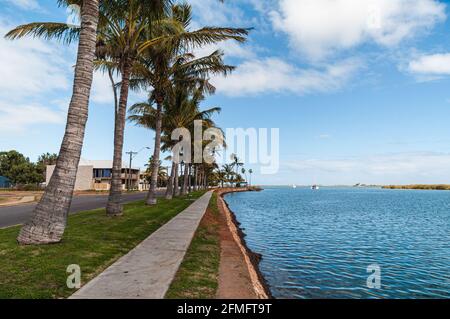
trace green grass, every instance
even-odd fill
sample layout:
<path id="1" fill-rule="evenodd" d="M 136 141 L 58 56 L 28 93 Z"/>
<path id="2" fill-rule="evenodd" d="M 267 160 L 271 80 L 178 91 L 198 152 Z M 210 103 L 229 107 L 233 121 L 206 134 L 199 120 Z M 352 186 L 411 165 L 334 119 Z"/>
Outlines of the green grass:
<path id="1" fill-rule="evenodd" d="M 64 298 L 69 296 L 75 291 L 67 288 L 66 283 L 68 274 L 66 270 L 68 265 L 75 264 L 80 266 L 82 273 L 82 283 L 84 284 L 101 272 L 119 258 L 132 249 L 152 233 L 192 203 L 192 199 L 200 197 L 203 192 L 197 192 L 185 197 L 176 198 L 170 201 L 159 199 L 157 206 L 147 208 L 142 201 L 125 205 L 125 212 L 123 217 L 113 219 L 106 217 L 104 209 L 85 212 L 70 216 L 65 234 L 62 242 L 58 244 L 41 246 L 20 246 L 15 242 L 20 227 L 12 227 L 0 230 L 0 298 Z"/>
<path id="2" fill-rule="evenodd" d="M 166 295 L 167 299 L 211 299 L 215 298 L 218 285 L 218 279 L 220 256 L 219 217 L 219 211 L 217 205 L 217 195 L 214 193 L 209 204 L 208 210 L 196 233 L 177 274 Z"/>

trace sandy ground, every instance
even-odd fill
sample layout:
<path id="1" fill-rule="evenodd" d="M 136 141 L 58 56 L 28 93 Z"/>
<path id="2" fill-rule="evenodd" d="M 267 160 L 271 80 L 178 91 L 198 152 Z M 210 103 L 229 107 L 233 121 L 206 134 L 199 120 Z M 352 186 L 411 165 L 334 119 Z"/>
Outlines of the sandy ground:
<path id="1" fill-rule="evenodd" d="M 228 192 L 231 190 L 218 190 L 218 205 L 220 213 L 220 226 L 221 256 L 219 270 L 218 288 L 216 297 L 219 299 L 266 299 L 270 297 L 257 268 L 257 258 L 245 245 L 241 232 L 236 224 L 234 216 L 220 195 Z"/>
<path id="2" fill-rule="evenodd" d="M 11 206 L 32 202 L 38 199 L 42 196 L 42 192 L 38 192 L 16 191 L 1 191 L 0 194 L 0 206 Z"/>

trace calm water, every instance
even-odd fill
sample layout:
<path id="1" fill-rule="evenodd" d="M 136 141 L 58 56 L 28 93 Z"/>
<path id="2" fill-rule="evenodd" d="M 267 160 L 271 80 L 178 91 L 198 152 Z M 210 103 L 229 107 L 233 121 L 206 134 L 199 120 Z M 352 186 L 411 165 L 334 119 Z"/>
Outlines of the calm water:
<path id="1" fill-rule="evenodd" d="M 273 188 L 258 192 L 227 194 L 226 200 L 242 225 L 249 248 L 264 255 L 260 267 L 275 298 L 450 298 L 450 192 L 440 191 L 414 191 L 344 188 L 324 188 L 318 191 L 302 188 Z M 367 284 L 367 267 L 374 264 L 381 266 L 381 289 L 368 289 Z"/>

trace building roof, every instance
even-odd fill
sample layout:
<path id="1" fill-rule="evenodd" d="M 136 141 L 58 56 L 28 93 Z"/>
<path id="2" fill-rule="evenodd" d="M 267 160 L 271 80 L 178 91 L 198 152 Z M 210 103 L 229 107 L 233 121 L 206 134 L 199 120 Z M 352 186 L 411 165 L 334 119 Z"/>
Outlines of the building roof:
<path id="1" fill-rule="evenodd" d="M 112 168 L 113 161 L 111 160 L 88 160 L 81 158 L 80 161 L 79 166 L 93 166 L 94 169 L 105 169 Z M 124 163 L 122 163 L 122 168 L 128 168 L 128 165 L 124 165 Z M 134 167 L 131 168 L 135 170 L 140 170 L 140 168 Z"/>

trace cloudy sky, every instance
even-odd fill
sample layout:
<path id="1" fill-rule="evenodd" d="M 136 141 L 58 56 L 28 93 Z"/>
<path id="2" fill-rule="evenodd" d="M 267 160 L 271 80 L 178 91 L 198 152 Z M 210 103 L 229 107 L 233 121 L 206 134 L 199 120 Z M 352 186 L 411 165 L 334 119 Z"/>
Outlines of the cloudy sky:
<path id="1" fill-rule="evenodd" d="M 224 109 L 216 121 L 224 128 L 280 128 L 280 169 L 277 175 L 260 175 L 258 165 L 247 165 L 256 171 L 255 182 L 262 184 L 337 184 L 370 183 L 380 184 L 403 183 L 450 183 L 450 35 L 449 8 L 444 1 L 430 0 L 228 0 L 222 5 L 216 0 L 190 0 L 196 13 L 193 28 L 204 26 L 254 27 L 246 44 L 224 43 L 219 47 L 226 52 L 227 61 L 239 67 L 231 77 L 212 79 L 219 91 L 206 101 L 204 107 L 219 106 Z M 0 73 L 0 150 L 16 149 L 35 160 L 40 153 L 58 151 L 65 124 L 65 115 L 70 95 L 76 48 L 37 39 L 6 41 L 2 36 L 15 25 L 36 21 L 68 21 L 69 14 L 52 0 L 0 0 Z M 90 115 L 82 157 L 89 159 L 112 159 L 113 123 L 112 97 L 107 79 L 101 74 L 96 74 L 90 107 Z M 138 150 L 145 146 L 152 146 L 153 136 L 151 132 L 128 125 L 125 138 L 125 150 Z M 143 151 L 136 159 L 136 165 L 143 167 L 150 152 Z M 146 99 L 144 94 L 132 94 L 130 104 Z M 196 53 L 207 54 L 216 48 L 207 47 Z"/>

